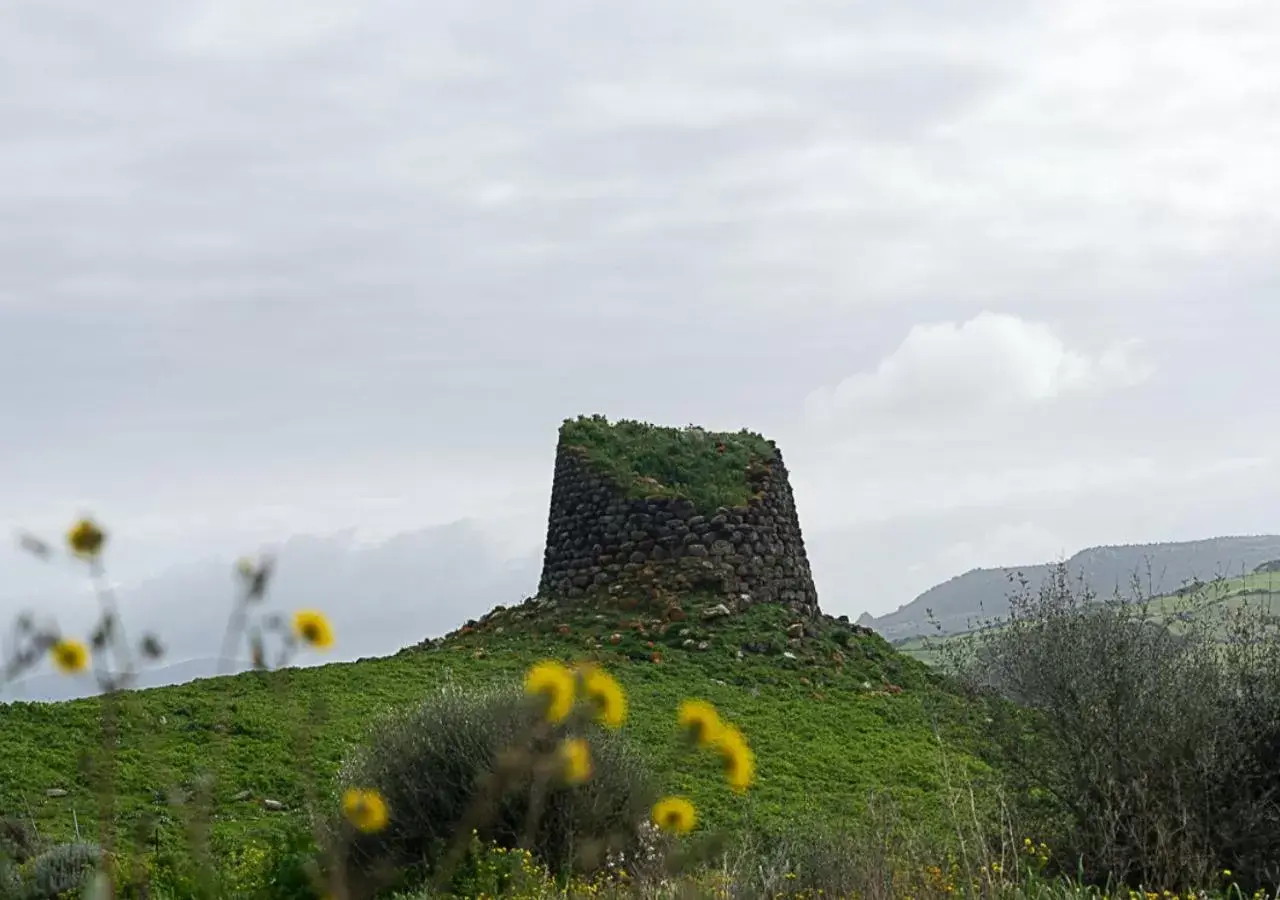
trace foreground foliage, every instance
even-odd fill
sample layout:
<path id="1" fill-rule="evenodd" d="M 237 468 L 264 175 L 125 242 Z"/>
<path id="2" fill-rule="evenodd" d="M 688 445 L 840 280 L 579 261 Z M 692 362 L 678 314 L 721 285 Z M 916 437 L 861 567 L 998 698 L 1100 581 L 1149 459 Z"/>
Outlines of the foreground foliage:
<path id="1" fill-rule="evenodd" d="M 1264 896 L 1280 857 L 1275 752 L 1280 746 L 1280 652 L 1269 622 L 1234 608 L 1228 650 L 1211 630 L 1149 628 L 1132 603 L 1099 604 L 1060 577 L 1015 599 L 1013 616 L 953 660 L 953 681 L 893 653 L 883 641 L 826 618 L 797 629 L 783 609 L 762 606 L 727 614 L 695 594 L 677 600 L 680 618 L 654 626 L 634 607 L 566 606 L 540 599 L 470 624 L 445 640 L 386 659 L 308 669 L 268 669 L 273 643 L 282 662 L 339 641 L 321 611 L 270 612 L 265 602 L 271 561 L 243 564 L 227 642 L 245 640 L 259 668 L 241 675 L 145 692 L 128 691 L 137 661 L 162 655 L 158 635 L 128 645 L 101 568 L 105 534 L 90 521 L 72 528 L 67 544 L 88 566 L 102 600 L 103 620 L 85 642 L 29 620 L 20 623 L 9 675 L 47 659 L 68 673 L 94 668 L 104 695 L 67 705 L 15 704 L 0 709 L 0 897 L 310 898 L 427 897 L 1065 897 Z"/>

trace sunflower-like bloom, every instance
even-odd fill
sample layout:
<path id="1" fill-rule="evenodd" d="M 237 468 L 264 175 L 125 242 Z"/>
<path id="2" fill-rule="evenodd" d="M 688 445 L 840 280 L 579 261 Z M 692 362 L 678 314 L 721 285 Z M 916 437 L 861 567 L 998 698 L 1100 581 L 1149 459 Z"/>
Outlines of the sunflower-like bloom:
<path id="1" fill-rule="evenodd" d="M 624 691 L 614 678 L 602 669 L 592 667 L 585 670 L 582 675 L 583 692 L 594 707 L 597 722 L 609 728 L 618 728 L 624 723 L 627 713 L 627 699 Z"/>
<path id="2" fill-rule="evenodd" d="M 652 810 L 652 820 L 657 827 L 666 832 L 676 834 L 685 834 L 691 831 L 696 825 L 697 817 L 694 805 L 687 798 L 675 796 L 669 796 L 657 801 Z"/>
<path id="3" fill-rule="evenodd" d="M 86 518 L 77 522 L 67 533 L 67 543 L 74 554 L 86 559 L 94 559 L 99 555 L 105 540 L 105 533 L 93 520 Z"/>
<path id="4" fill-rule="evenodd" d="M 573 672 L 562 663 L 552 660 L 547 660 L 536 664 L 530 668 L 525 677 L 524 686 L 526 694 L 543 698 L 546 704 L 545 716 L 548 722 L 557 723 L 567 718 L 573 708 L 575 691 L 575 681 Z"/>
<path id="5" fill-rule="evenodd" d="M 307 644 L 317 648 L 324 649 L 328 648 L 333 644 L 334 638 L 332 629 L 326 617 L 321 612 L 305 610 L 294 613 L 293 626 L 294 632 L 298 638 Z"/>
<path id="6" fill-rule="evenodd" d="M 56 667 L 61 671 L 68 674 L 73 674 L 81 672 L 87 667 L 89 659 L 89 653 L 85 644 L 79 641 L 68 639 L 61 639 L 54 643 L 50 650 L 51 656 Z"/>
<path id="7" fill-rule="evenodd" d="M 590 779 L 592 772 L 591 757 L 588 742 L 581 738 L 572 738 L 564 741 L 560 750 L 564 766 L 564 778 L 570 784 L 575 785 L 584 783 Z"/>
<path id="8" fill-rule="evenodd" d="M 705 701 L 693 699 L 688 699 L 681 702 L 677 712 L 677 720 L 680 727 L 688 733 L 699 747 L 711 747 L 715 745 L 723 728 L 719 715 L 713 705 Z"/>
<path id="9" fill-rule="evenodd" d="M 723 760 L 725 779 L 730 788 L 739 793 L 744 792 L 751 786 L 755 777 L 755 757 L 745 738 L 737 728 L 729 724 L 722 729 L 715 746 Z"/>
<path id="10" fill-rule="evenodd" d="M 342 799 L 342 810 L 345 817 L 360 831 L 366 833 L 373 833 L 383 830 L 386 826 L 389 818 L 387 806 L 384 799 L 376 790 L 353 788 L 349 788 L 344 793 Z"/>

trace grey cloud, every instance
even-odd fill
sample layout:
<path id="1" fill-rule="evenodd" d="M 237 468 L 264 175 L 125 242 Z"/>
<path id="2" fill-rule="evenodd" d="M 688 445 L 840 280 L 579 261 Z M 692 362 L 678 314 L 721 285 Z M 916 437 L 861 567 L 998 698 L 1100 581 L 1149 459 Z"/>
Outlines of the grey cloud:
<path id="1" fill-rule="evenodd" d="M 547 486 L 558 420 L 581 412 L 762 430 L 780 439 L 808 496 L 827 495 L 816 521 L 835 531 L 840 496 L 868 497 L 868 480 L 996 479 L 1001 471 L 1078 465 L 1111 472 L 1149 456 L 1163 473 L 1268 451 L 1274 428 L 1258 405 L 1270 361 L 1241 350 L 1241 335 L 1275 328 L 1274 204 L 1256 158 L 1260 79 L 1214 84 L 1205 57 L 1185 54 L 1163 75 L 1104 54 L 1084 80 L 1066 62 L 1083 45 L 1123 46 L 1136 24 L 1090 6 L 1075 30 L 1059 27 L 1059 6 L 1033 2 L 945 3 L 653 4 L 605 9 L 579 2 L 516 6 L 301 3 L 266 10 L 258 4 L 44 0 L 8 5 L 0 17 L 0 166 L 0 380 L 0 522 L 56 524 L 86 504 L 115 518 L 134 551 L 130 573 L 169 555 L 357 524 L 384 533 L 503 509 L 503 491 L 526 498 Z M 801 401 L 814 388 L 870 367 L 917 323 L 969 317 L 988 308 L 1061 324 L 1072 345 L 1144 337 L 1160 376 L 1127 394 L 1060 403 L 1010 422 L 971 421 L 943 435 L 924 419 L 904 438 L 853 421 L 843 435 L 814 435 L 801 421 Z M 885 584 L 922 554 L 906 538 L 867 579 Z M 1230 43 L 1232 27 L 1262 32 L 1259 22 L 1215 22 L 1200 46 Z M 879 515 L 928 532 L 929 516 L 882 504 Z M 864 577 L 829 562 L 831 591 Z M 1188 27 L 1178 6 L 1159 31 Z M 1018 508 L 1001 522 L 1047 521 Z M 964 537 L 960 518 L 936 546 Z M 1145 102 L 1175 90 L 1181 105 Z"/>

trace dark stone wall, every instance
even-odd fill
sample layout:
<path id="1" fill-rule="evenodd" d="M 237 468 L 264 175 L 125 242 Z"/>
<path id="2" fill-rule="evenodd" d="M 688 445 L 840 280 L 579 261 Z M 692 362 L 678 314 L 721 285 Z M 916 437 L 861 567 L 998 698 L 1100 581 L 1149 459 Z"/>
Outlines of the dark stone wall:
<path id="1" fill-rule="evenodd" d="M 726 605 L 735 610 L 751 604 L 765 602 L 785 604 L 799 615 L 816 616 L 820 612 L 789 480 L 780 452 L 771 460 L 747 472 L 755 497 L 745 506 L 698 512 L 688 500 L 628 498 L 615 483 L 591 469 L 582 448 L 566 445 L 562 437 L 557 452 L 540 595 L 572 598 L 660 590 L 709 589 L 722 595 Z"/>

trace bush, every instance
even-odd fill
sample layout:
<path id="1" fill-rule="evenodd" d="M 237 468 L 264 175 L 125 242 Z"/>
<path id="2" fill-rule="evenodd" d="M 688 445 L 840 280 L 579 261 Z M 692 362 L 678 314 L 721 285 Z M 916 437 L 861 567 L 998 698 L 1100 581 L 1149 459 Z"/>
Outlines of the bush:
<path id="1" fill-rule="evenodd" d="M 37 856 L 29 862 L 26 896 L 43 900 L 56 900 L 62 895 L 79 889 L 102 860 L 102 850 L 97 844 L 81 842 L 55 846 Z"/>
<path id="2" fill-rule="evenodd" d="M 648 770 L 618 735 L 587 728 L 594 771 L 589 782 L 573 788 L 551 781 L 531 819 L 535 762 L 552 754 L 564 736 L 564 729 L 541 725 L 523 695 L 505 691 L 473 695 L 448 688 L 415 709 L 390 717 L 375 728 L 366 747 L 342 765 L 339 788 L 374 788 L 384 797 L 390 813 L 387 828 L 373 835 L 347 834 L 341 861 L 348 872 L 368 876 L 386 863 L 420 877 L 436 870 L 447 848 L 476 832 L 480 840 L 513 849 L 526 837 L 529 849 L 556 873 L 597 868 L 604 864 L 607 853 L 631 849 L 656 793 Z M 337 822 L 331 832 L 340 834 L 346 827 Z"/>
<path id="3" fill-rule="evenodd" d="M 984 631 L 950 662 L 974 686 L 995 692 L 989 721 L 996 766 L 1007 774 L 1024 820 L 1054 838 L 1056 856 L 1073 875 L 1079 867 L 1089 881 L 1118 879 L 1132 886 L 1187 887 L 1214 883 L 1227 868 L 1246 891 L 1275 884 L 1280 850 L 1280 771 L 1275 764 L 1280 743 L 1280 645 L 1261 616 L 1213 612 L 1230 604 L 1214 604 L 1203 590 L 1185 596 L 1194 614 L 1177 616 L 1180 634 L 1152 619 L 1146 595 L 1101 601 L 1060 567 L 1035 593 L 1024 582 L 1011 599 L 1010 619 Z"/>
<path id="4" fill-rule="evenodd" d="M 300 823 L 294 823 L 273 835 L 263 857 L 260 868 L 260 876 L 251 886 L 247 879 L 234 896 L 260 898 L 264 900 L 319 900 L 320 895 L 313 887 L 311 868 L 318 856 L 313 833 Z"/>

